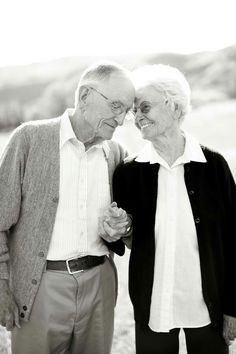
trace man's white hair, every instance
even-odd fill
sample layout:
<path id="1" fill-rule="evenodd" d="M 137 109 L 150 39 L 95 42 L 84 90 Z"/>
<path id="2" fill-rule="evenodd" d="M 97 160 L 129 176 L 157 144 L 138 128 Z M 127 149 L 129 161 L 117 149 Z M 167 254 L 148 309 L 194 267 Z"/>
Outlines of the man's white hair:
<path id="1" fill-rule="evenodd" d="M 176 68 L 168 65 L 158 64 L 152 65 L 146 65 L 136 69 L 132 73 L 132 79 L 136 90 L 147 86 L 151 86 L 155 88 L 162 96 L 170 102 L 172 106 L 178 105 L 182 111 L 181 116 L 182 118 L 191 111 L 191 106 L 190 102 L 191 98 L 191 92 L 190 87 L 184 75 Z"/>
<path id="2" fill-rule="evenodd" d="M 76 90 L 75 93 L 75 107 L 77 107 L 79 100 L 79 91 L 81 86 L 86 85 L 96 86 L 99 82 L 104 81 L 109 78 L 111 74 L 116 73 L 120 73 L 130 78 L 130 73 L 127 69 L 120 65 L 116 63 L 109 61 L 102 61 L 97 63 L 96 63 L 87 68 L 82 74 Z"/>

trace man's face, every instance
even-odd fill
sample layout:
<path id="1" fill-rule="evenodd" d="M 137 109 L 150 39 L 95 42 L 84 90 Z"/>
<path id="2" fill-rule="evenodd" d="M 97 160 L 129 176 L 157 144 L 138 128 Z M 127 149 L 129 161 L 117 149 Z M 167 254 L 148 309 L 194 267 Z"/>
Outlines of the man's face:
<path id="1" fill-rule="evenodd" d="M 88 87 L 89 93 L 86 103 L 86 111 L 85 118 L 87 127 L 94 138 L 100 140 L 107 140 L 111 139 L 115 130 L 118 125 L 122 125 L 128 110 L 132 108 L 134 97 L 134 88 L 131 82 L 124 74 L 119 73 L 115 73 L 110 75 L 109 79 L 103 81 L 92 87 Z"/>

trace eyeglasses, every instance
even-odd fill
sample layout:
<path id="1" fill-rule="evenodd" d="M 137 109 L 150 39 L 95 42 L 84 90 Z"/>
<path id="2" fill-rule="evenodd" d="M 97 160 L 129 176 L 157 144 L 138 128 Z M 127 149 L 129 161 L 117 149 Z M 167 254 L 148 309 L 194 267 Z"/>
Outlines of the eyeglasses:
<path id="1" fill-rule="evenodd" d="M 111 100 L 99 91 L 96 89 L 92 87 L 88 86 L 89 88 L 93 90 L 99 94 L 105 99 L 106 99 L 112 111 L 115 115 L 119 115 L 125 112 L 127 114 L 128 114 L 130 110 L 129 107 L 127 110 L 124 105 L 124 104 L 119 101 L 113 101 Z"/>
<path id="2" fill-rule="evenodd" d="M 149 112 L 153 107 L 154 106 L 163 104 L 163 102 L 159 102 L 155 101 L 157 102 L 152 102 L 152 104 L 146 102 L 142 102 L 139 106 L 134 106 L 132 109 L 132 114 L 135 116 L 137 113 L 139 109 L 142 114 L 146 114 L 149 113 Z M 168 104 L 168 102 L 167 98 L 164 102 L 165 106 L 167 102 Z"/>

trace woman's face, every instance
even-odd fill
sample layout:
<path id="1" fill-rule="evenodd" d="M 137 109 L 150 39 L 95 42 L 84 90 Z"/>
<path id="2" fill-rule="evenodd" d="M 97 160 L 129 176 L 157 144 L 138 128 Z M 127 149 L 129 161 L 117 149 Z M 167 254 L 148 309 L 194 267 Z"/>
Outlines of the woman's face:
<path id="1" fill-rule="evenodd" d="M 135 124 L 141 131 L 143 138 L 151 141 L 152 142 L 156 140 L 161 135 L 168 135 L 168 132 L 173 130 L 175 120 L 173 113 L 170 108 L 170 105 L 167 99 L 162 95 L 152 86 L 147 86 L 136 90 L 136 96 L 134 106 L 134 112 L 136 112 L 135 119 Z"/>

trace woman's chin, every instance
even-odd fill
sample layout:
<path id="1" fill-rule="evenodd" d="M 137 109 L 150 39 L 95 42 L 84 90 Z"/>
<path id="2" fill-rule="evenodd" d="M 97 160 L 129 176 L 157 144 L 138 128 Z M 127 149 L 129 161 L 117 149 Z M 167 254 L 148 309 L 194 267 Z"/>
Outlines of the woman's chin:
<path id="1" fill-rule="evenodd" d="M 141 134 L 143 139 L 150 140 L 151 140 L 151 134 L 148 134 L 150 133 L 146 130 L 141 130 Z"/>

